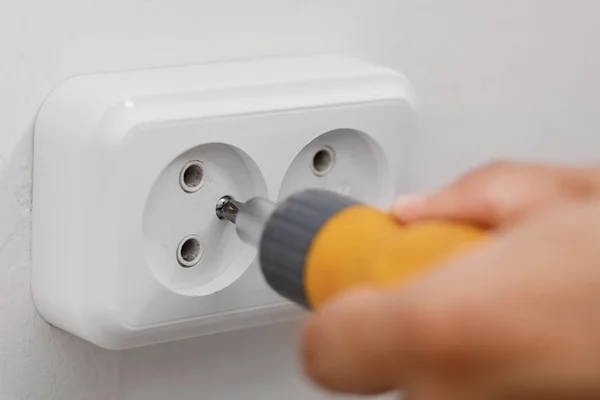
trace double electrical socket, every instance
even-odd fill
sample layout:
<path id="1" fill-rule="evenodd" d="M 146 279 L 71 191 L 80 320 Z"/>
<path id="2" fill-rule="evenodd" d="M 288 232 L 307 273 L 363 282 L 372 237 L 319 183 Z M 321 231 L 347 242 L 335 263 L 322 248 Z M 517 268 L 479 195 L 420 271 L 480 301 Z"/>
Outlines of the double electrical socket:
<path id="1" fill-rule="evenodd" d="M 343 57 L 321 56 L 282 58 L 83 76 L 66 81 L 48 97 L 36 120 L 34 146 L 33 239 L 32 290 L 36 306 L 47 322 L 108 349 L 123 349 L 274 322 L 302 316 L 302 310 L 277 295 L 265 284 L 256 261 L 256 250 L 240 241 L 232 225 L 215 217 L 215 204 L 225 194 L 243 201 L 257 195 L 277 200 L 306 187 L 324 188 L 344 193 L 376 206 L 385 207 L 407 187 L 408 158 L 414 133 L 414 117 L 410 84 L 404 76 L 386 68 Z"/>

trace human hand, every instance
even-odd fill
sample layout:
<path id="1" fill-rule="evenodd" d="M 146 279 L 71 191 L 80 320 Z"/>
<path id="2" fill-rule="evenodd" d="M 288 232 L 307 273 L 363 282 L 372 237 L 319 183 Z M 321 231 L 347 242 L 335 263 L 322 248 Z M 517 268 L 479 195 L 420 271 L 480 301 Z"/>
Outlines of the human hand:
<path id="1" fill-rule="evenodd" d="M 303 337 L 303 361 L 308 375 L 317 383 L 333 391 L 364 394 L 404 390 L 409 399 L 592 399 L 600 398 L 600 201 L 596 197 L 600 190 L 599 175 L 594 169 L 563 168 L 521 164 L 498 164 L 477 170 L 436 194 L 403 202 L 393 209 L 400 221 L 413 222 L 429 219 L 446 219 L 474 223 L 499 230 L 492 241 L 469 254 L 450 261 L 401 289 L 384 291 L 365 288 L 339 297 L 313 315 L 307 322 Z"/>

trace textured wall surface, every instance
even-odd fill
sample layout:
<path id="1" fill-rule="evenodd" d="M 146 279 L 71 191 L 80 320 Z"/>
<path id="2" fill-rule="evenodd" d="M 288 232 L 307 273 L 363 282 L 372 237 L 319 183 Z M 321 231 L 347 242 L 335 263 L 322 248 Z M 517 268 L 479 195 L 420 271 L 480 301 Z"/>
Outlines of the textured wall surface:
<path id="1" fill-rule="evenodd" d="M 330 399 L 304 382 L 294 357 L 297 330 L 294 324 L 261 328 L 118 353 L 100 350 L 46 325 L 36 314 L 29 295 L 30 239 L 31 134 L 36 111 L 51 89 L 70 76 L 95 72 L 189 64 L 270 55 L 336 52 L 353 55 L 401 69 L 414 82 L 419 99 L 420 131 L 412 162 L 414 189 L 431 189 L 470 167 L 493 158 L 513 157 L 580 162 L 595 160 L 600 153 L 600 114 L 595 110 L 600 101 L 600 53 L 595 42 L 600 35 L 600 2 L 593 0 L 252 0 L 208 1 L 204 0 L 24 0 L 0 2 L 0 245 L 0 399 L 88 400 L 237 399 Z"/>

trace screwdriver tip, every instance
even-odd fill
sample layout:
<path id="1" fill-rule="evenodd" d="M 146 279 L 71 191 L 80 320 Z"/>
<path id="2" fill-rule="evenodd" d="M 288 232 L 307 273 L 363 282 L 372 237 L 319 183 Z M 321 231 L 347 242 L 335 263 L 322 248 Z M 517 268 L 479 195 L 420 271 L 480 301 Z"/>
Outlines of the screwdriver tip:
<path id="1" fill-rule="evenodd" d="M 239 211 L 239 207 L 236 205 L 234 200 L 232 196 L 227 195 L 222 197 L 218 200 L 215 208 L 216 214 L 219 219 L 225 219 L 235 224 L 237 215 Z"/>

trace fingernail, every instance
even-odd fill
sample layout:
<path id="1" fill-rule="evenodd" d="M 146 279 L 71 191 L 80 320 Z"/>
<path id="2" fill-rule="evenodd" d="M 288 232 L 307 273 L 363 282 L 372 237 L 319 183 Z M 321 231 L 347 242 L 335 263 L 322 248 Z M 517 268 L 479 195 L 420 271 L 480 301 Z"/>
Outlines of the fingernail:
<path id="1" fill-rule="evenodd" d="M 418 194 L 412 194 L 410 195 L 402 196 L 397 199 L 392 206 L 392 213 L 395 215 L 404 215 L 407 211 L 411 210 L 416 206 L 418 206 L 424 202 L 426 195 Z"/>

